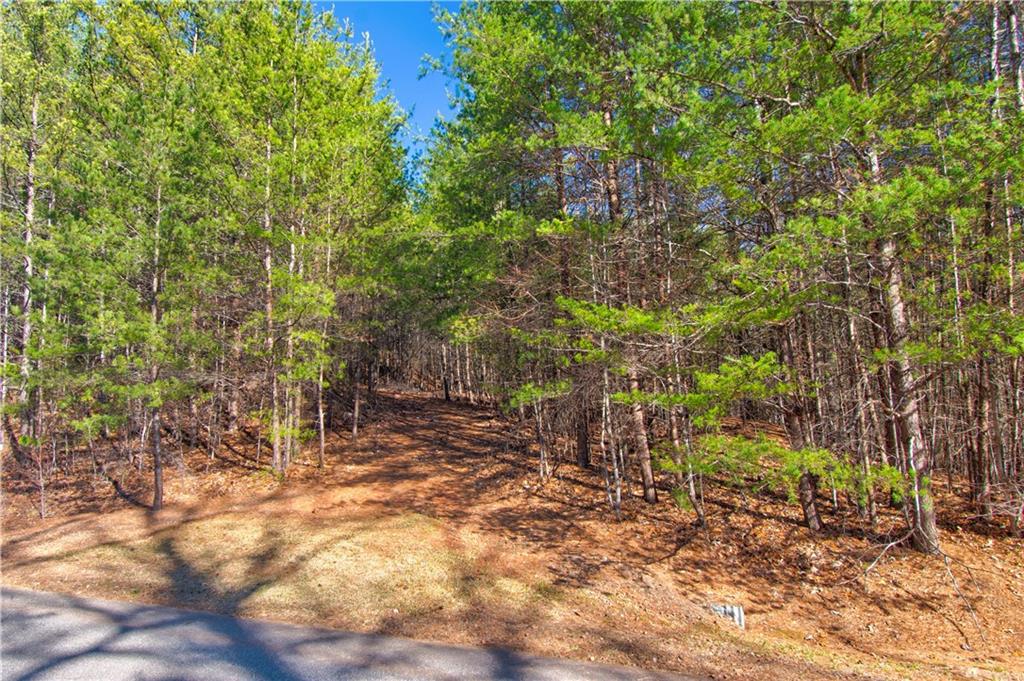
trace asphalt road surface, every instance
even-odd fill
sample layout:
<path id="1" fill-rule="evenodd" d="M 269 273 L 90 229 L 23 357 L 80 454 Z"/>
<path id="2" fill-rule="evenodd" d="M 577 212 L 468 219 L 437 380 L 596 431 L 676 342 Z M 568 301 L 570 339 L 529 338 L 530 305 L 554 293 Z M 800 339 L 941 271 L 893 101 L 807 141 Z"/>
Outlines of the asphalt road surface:
<path id="1" fill-rule="evenodd" d="M 465 648 L 390 637 L 297 626 L 163 607 L 124 603 L 3 587 L 0 614 L 0 677 L 5 681 L 44 679 L 106 681 L 227 681 L 244 680 L 444 681 L 452 680 L 565 681 L 583 679 L 598 681 L 681 681 L 683 677 L 626 668 L 592 665 L 534 657 L 496 648 Z"/>

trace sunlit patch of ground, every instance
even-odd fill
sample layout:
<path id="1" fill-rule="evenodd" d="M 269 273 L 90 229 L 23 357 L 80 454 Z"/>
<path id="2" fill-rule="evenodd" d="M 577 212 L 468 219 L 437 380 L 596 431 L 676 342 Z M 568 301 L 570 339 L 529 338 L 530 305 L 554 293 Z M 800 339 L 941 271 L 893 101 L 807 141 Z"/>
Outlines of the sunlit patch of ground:
<path id="1" fill-rule="evenodd" d="M 667 499 L 654 508 L 629 498 L 623 523 L 613 522 L 602 499 L 601 477 L 563 463 L 550 483 L 538 486 L 530 453 L 508 448 L 510 424 L 487 410 L 398 395 L 380 399 L 375 419 L 355 444 L 342 435 L 332 439 L 327 472 L 299 464 L 281 484 L 234 454 L 210 462 L 201 452 L 190 456 L 188 469 L 169 469 L 169 507 L 157 514 L 107 496 L 98 512 L 82 514 L 83 501 L 41 522 L 15 510 L 31 502 L 8 492 L 8 526 L 2 552 L 3 582 L 12 585 L 184 607 L 471 645 L 500 645 L 538 654 L 681 671 L 720 679 L 1023 678 L 1021 610 L 1024 606 L 1024 558 L 1021 543 L 967 528 L 943 528 L 951 563 L 893 549 L 866 578 L 860 573 L 880 552 L 858 527 L 815 541 L 798 525 L 798 511 L 781 500 L 747 498 L 723 488 L 714 488 L 709 531 L 698 531 Z M 742 632 L 708 614 L 708 602 L 740 602 L 748 612 L 748 631 Z M 144 480 L 128 477 L 125 487 L 142 495 Z M 898 526 L 898 514 L 890 511 L 886 522 Z M 855 520 L 832 516 L 833 526 Z"/>

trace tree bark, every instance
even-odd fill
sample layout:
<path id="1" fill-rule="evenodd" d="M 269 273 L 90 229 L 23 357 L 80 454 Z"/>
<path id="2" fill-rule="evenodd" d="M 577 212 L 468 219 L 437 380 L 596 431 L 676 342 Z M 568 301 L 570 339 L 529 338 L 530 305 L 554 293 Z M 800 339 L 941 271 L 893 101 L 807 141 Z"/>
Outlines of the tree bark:
<path id="1" fill-rule="evenodd" d="M 816 534 L 822 532 L 824 527 L 817 505 L 818 477 L 804 470 L 801 475 L 798 482 L 798 498 L 806 525 L 811 532 Z M 803 449 L 807 444 L 804 425 L 802 415 L 798 412 L 799 406 L 794 406 L 787 410 L 786 420 L 792 448 L 796 450 Z"/>
<path id="2" fill-rule="evenodd" d="M 149 397 L 155 401 L 152 410 L 152 452 L 154 468 L 154 480 L 152 510 L 159 511 L 163 504 L 163 473 L 161 443 L 161 398 L 158 385 L 160 370 L 159 364 L 155 357 L 151 359 L 150 378 L 150 386 L 157 393 Z M 151 318 L 154 329 L 154 335 L 158 335 L 158 327 L 160 320 L 159 294 L 160 290 L 160 229 L 162 214 L 162 185 L 158 184 L 156 191 L 156 215 L 153 232 L 153 254 L 151 288 Z M 156 352 L 159 348 L 151 348 L 151 352 Z"/>
<path id="3" fill-rule="evenodd" d="M 358 372 L 355 375 L 353 383 L 353 418 L 351 434 L 353 440 L 357 438 L 359 425 L 361 399 Z"/>
<path id="4" fill-rule="evenodd" d="M 578 415 L 576 421 L 577 425 L 576 442 L 576 455 L 577 463 L 580 468 L 590 468 L 590 448 L 589 425 L 588 415 L 584 408 L 583 413 Z"/>
<path id="5" fill-rule="evenodd" d="M 646 502 L 653 504 L 657 502 L 657 492 L 654 479 L 652 463 L 646 428 L 646 418 L 643 407 L 636 401 L 631 407 L 631 413 L 634 435 L 634 442 L 641 471 L 643 490 L 643 497 Z M 639 392 L 640 386 L 637 372 L 634 366 L 630 366 L 627 371 L 630 391 L 634 393 Z"/>
<path id="6" fill-rule="evenodd" d="M 634 445 L 641 472 L 644 500 L 652 504 L 657 502 L 657 493 L 655 485 L 646 425 L 646 416 L 643 406 L 637 402 L 630 406 Z M 616 163 L 611 157 L 605 164 L 605 186 L 608 215 L 611 222 L 618 223 L 622 217 L 621 201 Z M 636 393 L 640 388 L 639 377 L 633 354 L 627 346 L 627 378 L 630 391 Z M 619 266 L 618 281 L 622 302 L 628 302 L 629 283 L 624 264 Z M 612 125 L 611 106 L 606 103 L 603 107 L 603 119 L 605 127 L 610 129 Z M 619 254 L 619 262 L 624 263 L 624 254 Z"/>
<path id="7" fill-rule="evenodd" d="M 32 278 L 34 274 L 34 263 L 31 251 L 34 234 L 36 186 L 36 161 L 38 150 L 38 123 L 39 93 L 34 91 L 30 112 L 30 133 L 26 150 L 25 202 L 25 225 L 23 237 L 24 252 L 23 257 L 24 280 L 22 290 L 22 312 L 23 320 L 21 344 L 22 344 L 21 369 L 23 385 L 22 392 L 23 420 L 23 433 L 30 436 L 34 435 L 34 424 L 35 420 L 32 390 L 30 386 L 31 361 L 30 356 L 32 329 Z"/>
<path id="8" fill-rule="evenodd" d="M 273 271 L 273 247 L 271 230 L 272 226 L 270 209 L 271 189 L 271 145 L 269 137 L 270 120 L 267 121 L 268 135 L 265 146 L 266 179 L 264 193 L 263 222 L 264 238 L 264 266 L 266 278 L 265 295 L 266 336 L 265 343 L 271 391 L 271 417 L 272 467 L 278 473 L 283 472 L 281 452 L 277 369 L 274 354 L 274 329 L 273 314 L 274 310 Z"/>
<path id="9" fill-rule="evenodd" d="M 893 335 L 892 348 L 896 353 L 897 417 L 899 421 L 908 472 L 911 478 L 912 492 L 913 543 L 918 550 L 928 553 L 938 552 L 939 540 L 933 498 L 930 490 L 932 466 L 931 456 L 925 448 L 915 376 L 905 345 L 909 329 L 903 298 L 902 264 L 897 259 L 895 242 L 887 237 L 882 244 L 881 251 L 883 270 L 886 274 L 886 296 Z"/>

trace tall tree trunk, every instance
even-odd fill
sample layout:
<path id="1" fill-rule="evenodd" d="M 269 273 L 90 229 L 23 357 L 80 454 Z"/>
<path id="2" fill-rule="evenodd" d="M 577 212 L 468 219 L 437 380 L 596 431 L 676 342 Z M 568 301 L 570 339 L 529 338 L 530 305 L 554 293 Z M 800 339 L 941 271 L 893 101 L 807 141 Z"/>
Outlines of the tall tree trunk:
<path id="1" fill-rule="evenodd" d="M 891 238 L 886 238 L 881 245 L 881 263 L 886 279 L 886 297 L 893 336 L 891 347 L 895 352 L 896 358 L 897 417 L 899 421 L 907 467 L 912 487 L 913 544 L 918 550 L 929 553 L 938 552 L 939 542 L 931 484 L 932 462 L 929 453 L 924 446 L 924 439 L 915 374 L 906 348 L 909 326 L 904 304 L 902 266 L 898 259 L 895 243 Z"/>
<path id="2" fill-rule="evenodd" d="M 34 234 L 36 187 L 36 161 L 38 150 L 38 125 L 39 93 L 34 91 L 30 112 L 30 135 L 27 143 L 26 156 L 25 195 L 25 223 L 23 237 L 23 262 L 22 311 L 23 321 L 21 343 L 22 347 L 21 366 L 22 381 L 23 433 L 33 437 L 35 420 L 32 390 L 30 386 L 31 378 L 31 363 L 30 354 L 32 338 L 32 279 L 34 275 L 34 264 L 31 250 Z"/>
<path id="3" fill-rule="evenodd" d="M 895 358 L 891 371 L 894 399 L 892 405 L 910 489 L 910 516 L 912 541 L 915 548 L 926 553 L 934 553 L 939 551 L 939 538 L 935 515 L 934 500 L 931 490 L 932 457 L 925 445 L 919 394 L 916 377 L 907 347 L 910 326 L 905 304 L 903 269 L 894 237 L 888 233 L 881 238 L 878 255 L 879 267 L 884 277 L 884 301 L 889 330 L 889 348 Z M 881 165 L 876 148 L 870 147 L 867 154 L 873 186 L 880 185 L 882 177 Z"/>
<path id="4" fill-rule="evenodd" d="M 322 353 L 318 363 L 317 400 L 317 408 L 319 439 L 318 466 L 322 470 L 325 466 L 325 419 L 324 396 L 324 359 Z M 325 278 L 330 282 L 332 248 L 329 242 L 326 249 L 325 266 Z M 328 330 L 328 321 L 326 316 L 321 327 L 321 342 L 326 342 Z M 331 208 L 329 203 L 327 224 L 331 225 Z"/>
<path id="5" fill-rule="evenodd" d="M 978 483 L 978 500 L 982 514 L 987 520 L 993 517 L 993 488 L 996 457 L 996 450 L 999 444 L 998 425 L 994 419 L 992 402 L 991 361 L 983 353 L 979 353 L 977 361 L 977 381 L 978 403 L 976 430 L 976 444 Z"/>
<path id="6" fill-rule="evenodd" d="M 281 450 L 281 438 L 279 418 L 278 379 L 275 353 L 274 330 L 273 249 L 272 228 L 270 207 L 271 193 L 271 144 L 269 136 L 270 122 L 267 120 L 268 136 L 265 143 L 266 180 L 264 194 L 263 222 L 264 238 L 264 266 L 266 279 L 265 296 L 266 337 L 265 343 L 271 391 L 271 418 L 272 466 L 277 473 L 283 473 Z"/>
<path id="7" fill-rule="evenodd" d="M 637 402 L 629 406 L 635 451 L 640 468 L 645 502 L 652 503 L 658 502 L 647 432 L 645 411 L 641 403 Z M 617 165 L 612 157 L 605 164 L 605 174 L 604 181 L 609 220 L 614 224 L 618 224 L 622 217 L 621 201 Z M 628 388 L 634 393 L 640 390 L 639 375 L 633 351 L 627 340 L 626 355 Z M 622 302 L 629 303 L 629 283 L 625 265 L 625 253 L 619 254 L 618 283 Z M 612 125 L 611 105 L 605 104 L 603 108 L 603 119 L 605 127 L 610 129 Z"/>
<path id="8" fill-rule="evenodd" d="M 0 351 L 2 355 L 0 367 L 0 405 L 6 405 L 8 388 L 7 379 L 7 371 L 9 363 L 10 331 L 10 301 L 11 293 L 6 281 L 0 294 L 0 332 Z M 0 461 L 4 461 L 7 450 L 7 436 L 6 431 L 0 423 Z"/>
<path id="9" fill-rule="evenodd" d="M 876 415 L 874 401 L 869 399 L 870 375 L 864 360 L 864 350 L 855 314 L 855 306 L 853 286 L 853 267 L 850 249 L 845 227 L 842 240 L 845 282 L 844 291 L 847 307 L 846 317 L 848 338 L 850 345 L 850 355 L 854 374 L 852 378 L 854 402 L 858 418 L 857 442 L 855 448 L 860 456 L 864 485 L 858 503 L 874 528 L 877 523 L 877 514 L 874 496 L 868 482 L 871 477 L 871 445 L 874 440 L 871 425 L 880 422 Z M 869 421 L 869 411 L 872 417 Z"/>
<path id="10" fill-rule="evenodd" d="M 1016 96 L 1019 110 L 1024 110 L 1024 58 L 1022 58 L 1022 43 L 1024 39 L 1021 34 L 1024 27 L 1021 20 L 1021 0 L 1012 0 L 1008 3 L 1011 49 L 1011 65 L 1013 72 Z"/>
<path id="11" fill-rule="evenodd" d="M 590 447 L 590 408 L 586 394 L 582 394 L 576 419 L 576 451 L 577 465 L 582 468 L 589 468 L 591 456 Z M 562 235 L 560 239 L 559 262 L 559 278 L 561 294 L 566 297 L 571 297 L 572 293 L 571 266 L 571 238 L 567 235 Z M 554 170 L 559 216 L 562 220 L 568 216 L 568 204 L 565 185 L 563 162 L 563 152 L 560 148 L 555 150 Z"/>
<path id="12" fill-rule="evenodd" d="M 150 375 L 150 383 L 156 394 L 149 397 L 155 401 L 152 410 L 152 452 L 154 468 L 154 480 L 152 510 L 159 511 L 163 504 L 163 471 L 161 445 L 161 400 L 158 384 L 160 371 L 158 360 L 154 356 L 151 360 Z M 162 185 L 158 184 L 156 190 L 156 217 L 154 222 L 151 291 L 151 318 L 155 338 L 160 338 L 158 329 L 161 319 L 159 300 L 161 272 L 160 233 L 162 214 Z M 156 354 L 160 348 L 150 348 L 151 353 Z"/>
<path id="13" fill-rule="evenodd" d="M 319 441 L 318 460 L 318 467 L 322 470 L 325 466 L 325 414 L 323 394 L 324 370 L 323 364 L 321 361 L 318 368 L 317 397 L 317 408 L 318 430 Z"/>

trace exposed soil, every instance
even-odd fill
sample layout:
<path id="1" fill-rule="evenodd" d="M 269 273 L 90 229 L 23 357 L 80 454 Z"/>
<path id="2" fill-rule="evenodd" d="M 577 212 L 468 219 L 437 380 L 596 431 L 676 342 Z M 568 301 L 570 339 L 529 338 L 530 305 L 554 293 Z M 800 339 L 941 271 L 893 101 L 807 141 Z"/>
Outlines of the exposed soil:
<path id="1" fill-rule="evenodd" d="M 121 489 L 84 463 L 81 475 L 50 481 L 48 519 L 38 520 L 36 491 L 13 474 L 5 476 L 2 576 L 4 584 L 165 604 L 471 645 L 498 645 L 538 654 L 673 670 L 719 679 L 1024 678 L 1024 543 L 982 523 L 942 526 L 946 558 L 925 557 L 899 547 L 882 548 L 899 534 L 899 512 L 885 510 L 880 534 L 868 533 L 856 517 L 828 516 L 833 533 L 813 540 L 799 522 L 799 509 L 780 498 L 747 497 L 720 484 L 710 487 L 708 531 L 693 528 L 690 514 L 675 507 L 668 494 L 654 507 L 630 494 L 620 523 L 609 512 L 600 473 L 561 462 L 552 481 L 539 485 L 533 456 L 508 444 L 516 426 L 491 410 L 405 393 L 381 393 L 357 441 L 340 434 L 329 439 L 327 470 L 299 461 L 281 482 L 252 461 L 252 444 L 240 435 L 212 461 L 198 449 L 168 470 L 167 507 L 154 515 L 144 508 L 146 476 L 134 470 L 108 471 Z M 746 632 L 709 613 L 708 603 L 742 603 L 748 616 Z M 948 494 L 938 508 L 950 518 L 968 516 Z"/>

